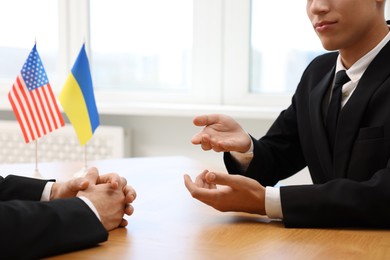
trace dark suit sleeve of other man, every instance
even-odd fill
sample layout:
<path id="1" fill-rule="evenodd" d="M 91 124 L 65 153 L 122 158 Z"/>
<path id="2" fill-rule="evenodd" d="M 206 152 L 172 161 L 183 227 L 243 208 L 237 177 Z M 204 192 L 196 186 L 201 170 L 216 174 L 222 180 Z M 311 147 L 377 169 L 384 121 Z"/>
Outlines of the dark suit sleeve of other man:
<path id="1" fill-rule="evenodd" d="M 0 177 L 0 254 L 3 259 L 34 259 L 84 248 L 92 246 L 107 240 L 108 234 L 92 210 L 79 198 L 59 199 L 48 202 L 43 202 L 39 201 L 47 181 L 10 175 L 5 178 Z"/>
<path id="2" fill-rule="evenodd" d="M 323 102 L 334 76 L 337 53 L 331 53 L 320 56 L 313 61 L 305 71 L 294 95 L 290 107 L 281 113 L 265 136 L 259 140 L 254 140 L 254 157 L 244 173 L 227 152 L 224 156 L 226 167 L 231 174 L 238 173 L 255 179 L 265 186 L 275 185 L 278 181 L 294 174 L 304 167 L 308 167 L 314 185 L 285 186 L 280 188 L 281 202 L 285 227 L 363 227 L 390 228 L 390 98 L 390 44 L 388 43 L 373 60 L 366 70 L 353 93 L 340 114 L 333 157 L 330 151 L 324 124 Z"/>

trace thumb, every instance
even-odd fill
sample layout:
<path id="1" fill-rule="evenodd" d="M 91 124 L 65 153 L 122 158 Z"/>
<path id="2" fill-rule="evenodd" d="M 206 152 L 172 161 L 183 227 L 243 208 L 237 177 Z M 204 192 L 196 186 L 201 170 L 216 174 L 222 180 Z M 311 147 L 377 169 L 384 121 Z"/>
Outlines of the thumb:
<path id="1" fill-rule="evenodd" d="M 71 190 L 83 190 L 87 189 L 89 185 L 89 181 L 84 177 L 78 177 L 80 178 L 75 178 L 72 183 L 74 188 L 74 189 Z"/>
<path id="2" fill-rule="evenodd" d="M 84 177 L 80 177 L 72 179 L 71 180 L 65 183 L 65 185 L 61 186 L 63 188 L 59 191 L 59 195 L 57 195 L 58 198 L 63 197 L 67 197 L 69 196 L 69 192 L 74 193 L 78 193 L 79 191 L 87 189 L 89 185 L 89 181 Z"/>
<path id="3" fill-rule="evenodd" d="M 232 175 L 225 173 L 208 172 L 205 177 L 207 182 L 214 184 L 229 186 L 233 188 L 236 188 L 241 186 L 241 180 L 242 176 L 236 175 Z"/>
<path id="4" fill-rule="evenodd" d="M 198 116 L 193 119 L 193 124 L 196 126 L 205 126 L 214 124 L 219 122 L 219 115 L 217 114 L 210 114 L 208 115 L 204 115 Z"/>

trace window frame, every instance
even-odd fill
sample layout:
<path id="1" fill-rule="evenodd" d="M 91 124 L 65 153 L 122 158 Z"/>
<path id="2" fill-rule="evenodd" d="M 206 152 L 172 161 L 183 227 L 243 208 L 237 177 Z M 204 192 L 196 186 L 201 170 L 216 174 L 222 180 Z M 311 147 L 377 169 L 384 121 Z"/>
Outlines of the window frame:
<path id="1" fill-rule="evenodd" d="M 281 107 L 285 107 L 290 103 L 291 97 L 291 93 L 275 94 L 266 94 L 252 93 L 249 91 L 250 63 L 251 45 L 250 47 L 251 31 L 251 0 L 245 0 L 238 1 L 232 0 L 226 0 L 224 14 L 224 55 L 225 59 L 224 66 L 224 100 L 223 104 L 241 106 L 258 106 L 271 109 L 277 109 Z"/>

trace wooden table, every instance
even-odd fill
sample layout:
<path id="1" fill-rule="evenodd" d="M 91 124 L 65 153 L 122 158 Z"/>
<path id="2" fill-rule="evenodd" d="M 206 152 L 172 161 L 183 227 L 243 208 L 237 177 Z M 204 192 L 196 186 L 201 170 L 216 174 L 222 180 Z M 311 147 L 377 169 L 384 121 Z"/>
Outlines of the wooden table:
<path id="1" fill-rule="evenodd" d="M 136 189 L 138 196 L 134 203 L 135 211 L 131 217 L 127 217 L 129 224 L 127 228 L 116 229 L 110 233 L 108 241 L 92 248 L 53 257 L 49 259 L 138 259 L 142 260 L 155 259 L 183 259 L 187 260 L 222 259 L 304 259 L 390 259 L 390 231 L 384 230 L 336 229 L 286 229 L 281 222 L 273 221 L 263 216 L 237 213 L 225 213 L 219 212 L 193 199 L 184 186 L 183 174 L 187 173 L 194 177 L 208 166 L 184 157 L 159 157 L 157 158 L 134 158 L 91 162 L 89 166 L 97 166 L 101 173 L 116 172 L 126 177 L 129 183 Z M 69 163 L 48 163 L 39 165 L 40 171 L 45 178 L 67 179 L 80 169 L 81 164 Z M 2 176 L 5 172 L 29 175 L 34 171 L 34 165 L 0 165 Z"/>

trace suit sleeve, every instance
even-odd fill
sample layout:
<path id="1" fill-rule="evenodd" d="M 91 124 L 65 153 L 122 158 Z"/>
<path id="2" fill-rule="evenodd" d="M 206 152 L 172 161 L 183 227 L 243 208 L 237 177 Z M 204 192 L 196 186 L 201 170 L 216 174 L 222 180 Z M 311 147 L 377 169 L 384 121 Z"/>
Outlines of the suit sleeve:
<path id="1" fill-rule="evenodd" d="M 22 200 L 32 200 L 36 201 L 40 200 L 44 188 L 48 180 L 43 180 L 39 179 L 24 177 L 12 175 L 8 175 L 6 178 L 0 177 L 0 201 L 4 201 L 17 199 Z"/>
<path id="2" fill-rule="evenodd" d="M 375 174 L 372 178 L 366 181 L 362 182 L 346 179 L 336 179 L 323 184 L 290 186 L 281 187 L 281 199 L 285 227 L 357 227 L 386 228 L 390 228 L 390 210 L 389 206 L 390 196 L 390 169 L 382 169 Z"/>
<path id="3" fill-rule="evenodd" d="M 15 176 L 11 176 L 0 180 L 0 248 L 2 257 L 6 259 L 36 259 L 62 253 L 76 250 L 92 246 L 107 240 L 108 236 L 107 232 L 90 208 L 80 198 L 59 199 L 48 202 L 40 202 L 39 200 L 46 181 Z M 17 185 L 20 184 L 22 189 Z"/>

